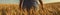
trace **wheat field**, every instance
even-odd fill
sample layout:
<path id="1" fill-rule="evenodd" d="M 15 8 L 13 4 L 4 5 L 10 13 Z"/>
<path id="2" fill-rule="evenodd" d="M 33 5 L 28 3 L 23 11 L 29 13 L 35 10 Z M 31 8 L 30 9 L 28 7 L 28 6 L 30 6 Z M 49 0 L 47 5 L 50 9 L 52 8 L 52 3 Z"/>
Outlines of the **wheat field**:
<path id="1" fill-rule="evenodd" d="M 43 6 L 44 10 L 40 10 L 42 9 L 40 8 L 41 9 L 36 12 L 34 12 L 33 7 L 30 11 L 30 15 L 60 15 L 60 3 L 59 2 L 57 3 L 52 3 L 44 4 Z M 0 15 L 23 15 L 21 14 L 27 15 L 28 13 L 25 9 L 25 11 L 24 13 L 21 9 L 20 11 L 19 5 L 15 4 L 0 4 Z M 40 5 L 40 7 L 41 7 L 41 6 Z"/>

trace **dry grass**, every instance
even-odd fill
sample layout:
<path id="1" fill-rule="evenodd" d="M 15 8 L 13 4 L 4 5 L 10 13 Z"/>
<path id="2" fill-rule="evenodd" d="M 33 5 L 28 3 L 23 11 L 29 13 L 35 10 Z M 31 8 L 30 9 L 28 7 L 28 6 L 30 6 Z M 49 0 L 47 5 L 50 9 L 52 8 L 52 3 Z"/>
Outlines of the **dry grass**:
<path id="1" fill-rule="evenodd" d="M 44 4 L 44 10 L 40 10 L 42 9 L 40 8 L 41 9 L 36 12 L 35 13 L 33 9 L 30 10 L 30 15 L 34 15 L 32 14 L 37 15 L 60 15 L 60 3 L 51 3 L 47 4 Z M 23 12 L 24 14 L 25 15 L 29 14 L 28 13 L 25 9 L 25 12 L 21 11 L 23 10 L 19 10 L 19 5 L 13 4 L 0 4 L 0 15 L 22 15 Z M 32 13 L 32 11 L 33 11 L 33 12 Z"/>

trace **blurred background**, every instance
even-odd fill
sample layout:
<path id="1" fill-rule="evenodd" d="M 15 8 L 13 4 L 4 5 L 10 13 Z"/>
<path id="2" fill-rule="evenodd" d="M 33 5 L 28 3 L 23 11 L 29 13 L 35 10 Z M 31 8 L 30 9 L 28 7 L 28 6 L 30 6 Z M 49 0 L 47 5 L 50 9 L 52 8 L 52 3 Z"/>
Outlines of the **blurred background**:
<path id="1" fill-rule="evenodd" d="M 12 4 L 19 4 L 19 0 L 0 0 L 0 5 L 1 3 Z M 42 0 L 44 4 L 47 3 L 49 3 L 60 2 L 60 0 Z"/>

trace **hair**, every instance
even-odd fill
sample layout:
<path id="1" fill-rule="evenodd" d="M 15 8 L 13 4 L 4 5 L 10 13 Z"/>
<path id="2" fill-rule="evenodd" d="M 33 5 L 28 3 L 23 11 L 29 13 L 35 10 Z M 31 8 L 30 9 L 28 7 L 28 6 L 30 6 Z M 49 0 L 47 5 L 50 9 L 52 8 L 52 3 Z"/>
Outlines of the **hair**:
<path id="1" fill-rule="evenodd" d="M 24 11 L 25 7 L 27 11 L 30 12 L 31 9 L 33 5 L 24 5 L 26 6 L 22 5 L 23 1 L 21 0 L 20 1 L 20 6 L 22 6 L 22 10 Z M 43 5 L 41 0 L 38 0 L 42 6 L 42 10 L 43 9 Z M 34 8 L 36 8 L 35 6 Z M 25 2 L 25 4 L 26 4 L 26 3 Z"/>

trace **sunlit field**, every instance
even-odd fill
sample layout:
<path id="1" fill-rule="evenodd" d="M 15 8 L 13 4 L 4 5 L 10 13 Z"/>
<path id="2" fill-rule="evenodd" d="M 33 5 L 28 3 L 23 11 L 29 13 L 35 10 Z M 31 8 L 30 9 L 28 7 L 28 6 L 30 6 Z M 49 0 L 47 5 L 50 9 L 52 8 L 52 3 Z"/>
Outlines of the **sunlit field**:
<path id="1" fill-rule="evenodd" d="M 34 8 L 31 8 L 30 13 L 30 15 L 60 15 L 60 2 L 56 2 L 58 3 L 52 3 L 44 4 L 43 7 L 44 9 L 42 11 L 41 7 L 41 5 L 39 9 L 41 9 L 36 11 L 36 12 L 32 9 Z M 23 15 L 21 14 L 27 15 L 28 13 L 25 9 L 25 12 L 22 11 L 24 10 L 20 10 L 19 5 L 15 4 L 0 4 L 0 15 Z"/>

